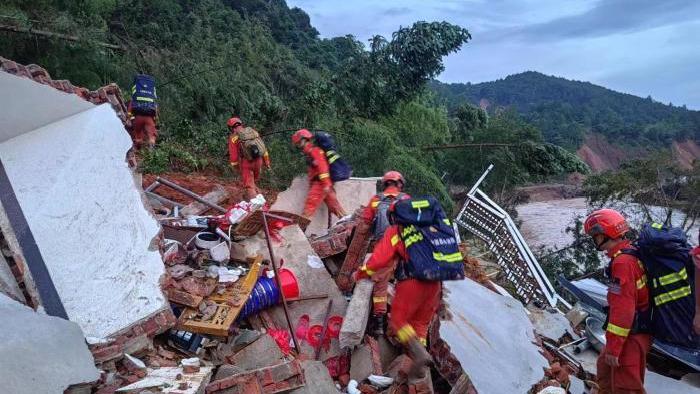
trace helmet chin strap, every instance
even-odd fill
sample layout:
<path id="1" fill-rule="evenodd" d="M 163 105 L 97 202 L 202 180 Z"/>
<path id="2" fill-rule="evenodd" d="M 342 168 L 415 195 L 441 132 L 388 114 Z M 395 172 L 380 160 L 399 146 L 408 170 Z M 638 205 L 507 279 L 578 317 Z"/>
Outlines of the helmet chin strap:
<path id="1" fill-rule="evenodd" d="M 597 250 L 602 251 L 604 251 L 603 245 L 604 245 L 612 239 L 608 237 L 604 237 L 602 241 L 599 243 L 596 242 L 595 238 L 593 238 L 593 240 Z"/>

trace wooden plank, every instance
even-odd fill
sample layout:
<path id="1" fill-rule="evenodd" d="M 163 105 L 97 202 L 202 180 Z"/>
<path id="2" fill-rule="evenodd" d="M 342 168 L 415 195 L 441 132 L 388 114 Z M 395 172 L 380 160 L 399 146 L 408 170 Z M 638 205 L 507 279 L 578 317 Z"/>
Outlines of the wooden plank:
<path id="1" fill-rule="evenodd" d="M 193 308 L 188 308 L 184 310 L 179 319 L 178 324 L 178 329 L 191 332 L 225 337 L 228 336 L 228 330 L 238 316 L 245 303 L 248 299 L 258 279 L 261 267 L 262 256 L 258 255 L 253 261 L 249 271 L 246 276 L 238 281 L 221 295 L 215 293 L 205 298 L 205 301 L 212 301 L 217 304 L 217 310 L 213 317 L 207 321 L 203 321 L 198 316 L 198 311 Z"/>

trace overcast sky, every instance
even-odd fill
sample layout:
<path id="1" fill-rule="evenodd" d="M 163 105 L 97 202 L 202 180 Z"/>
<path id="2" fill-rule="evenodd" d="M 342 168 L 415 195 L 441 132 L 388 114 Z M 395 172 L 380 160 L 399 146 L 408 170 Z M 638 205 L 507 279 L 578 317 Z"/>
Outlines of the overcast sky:
<path id="1" fill-rule="evenodd" d="M 473 38 L 461 51 L 446 58 L 446 70 L 438 79 L 447 82 L 479 82 L 495 80 L 519 72 L 530 70 L 577 80 L 588 81 L 616 90 L 644 97 L 650 95 L 658 101 L 700 109 L 700 0 L 392 0 L 360 0 L 348 1 L 326 0 L 288 0 L 288 5 L 300 7 L 310 15 L 312 24 L 325 38 L 350 34 L 365 42 L 376 33 L 390 38 L 393 31 L 417 21 L 447 21 L 468 28 Z"/>

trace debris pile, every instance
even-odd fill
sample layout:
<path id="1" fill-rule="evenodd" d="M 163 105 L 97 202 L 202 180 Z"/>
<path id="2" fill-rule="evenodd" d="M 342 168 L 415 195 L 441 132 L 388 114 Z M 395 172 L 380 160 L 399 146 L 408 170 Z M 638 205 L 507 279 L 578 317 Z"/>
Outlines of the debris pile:
<path id="1" fill-rule="evenodd" d="M 288 190 L 277 195 L 268 192 L 243 202 L 241 186 L 210 177 L 175 174 L 141 177 L 126 166 L 124 157 L 131 144 L 123 128 L 124 108 L 117 86 L 90 92 L 63 81 L 52 81 L 42 68 L 21 66 L 1 58 L 0 85 L 18 92 L 15 98 L 0 103 L 9 116 L 0 117 L 1 186 L 0 245 L 7 264 L 0 264 L 0 311 L 9 318 L 0 321 L 0 331 L 8 334 L 0 347 L 0 358 L 12 360 L 0 373 L 0 377 L 11 392 L 120 393 L 223 393 L 292 393 L 299 394 L 536 392 L 550 388 L 580 394 L 594 375 L 589 362 L 572 356 L 567 349 L 581 349 L 586 314 L 574 308 L 565 316 L 556 310 L 525 305 L 491 280 L 481 261 L 462 246 L 467 280 L 444 282 L 441 308 L 431 324 L 426 344 L 435 364 L 420 379 L 411 374 L 412 360 L 390 335 L 373 334 L 368 330 L 373 281 L 354 281 L 351 274 L 367 256 L 369 226 L 359 218 L 362 206 L 376 193 L 376 178 L 352 178 L 335 185 L 340 202 L 356 214 L 333 222 L 322 209 L 311 221 L 299 216 L 308 185 L 304 177 L 296 178 Z M 507 276 L 508 283 L 522 286 L 520 299 L 562 301 L 548 286 L 535 287 L 528 261 L 520 259 L 516 275 Z M 522 244 L 513 228 L 492 240 L 494 253 L 517 260 L 514 249 Z M 474 215 L 474 224 L 498 226 L 501 221 L 486 222 Z M 498 258 L 498 266 L 508 275 L 508 261 Z M 391 309 L 393 289 L 389 284 L 388 303 Z M 483 208 L 487 199 L 471 202 Z M 32 379 L 26 379 L 26 370 L 33 370 Z M 34 99 L 37 106 L 20 105 Z"/>

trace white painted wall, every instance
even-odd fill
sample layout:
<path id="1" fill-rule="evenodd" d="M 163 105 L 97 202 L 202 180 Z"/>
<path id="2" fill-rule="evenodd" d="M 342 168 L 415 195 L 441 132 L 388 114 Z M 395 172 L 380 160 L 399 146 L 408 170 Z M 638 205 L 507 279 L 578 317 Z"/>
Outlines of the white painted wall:
<path id="1" fill-rule="evenodd" d="M 446 302 L 452 315 L 452 320 L 441 321 L 440 332 L 441 338 L 449 344 L 452 352 L 460 362 L 464 370 L 471 379 L 478 393 L 527 393 L 531 387 L 542 379 L 548 363 L 533 343 L 535 339 L 532 325 L 522 304 L 517 300 L 497 294 L 469 279 L 460 281 L 450 281 L 444 283 Z"/>
<path id="2" fill-rule="evenodd" d="M 159 225 L 143 205 L 139 189 L 125 161 L 125 154 L 132 144 L 129 137 L 113 110 L 108 104 L 97 106 L 90 104 L 86 109 L 69 95 L 53 97 L 49 102 L 41 98 L 42 94 L 52 95 L 52 88 L 28 80 L 36 86 L 17 94 L 38 94 L 35 105 L 14 109 L 24 111 L 21 117 L 12 114 L 13 119 L 31 119 L 35 113 L 38 118 L 43 110 L 56 106 L 73 108 L 79 112 L 0 143 L 0 155 L 18 199 L 70 319 L 79 324 L 88 338 L 104 338 L 168 306 L 159 286 L 159 278 L 165 271 L 157 248 L 149 246 L 159 230 Z M 6 118 L 6 109 L 0 105 L 0 119 Z"/>
<path id="3" fill-rule="evenodd" d="M 0 143 L 11 138 L 64 118 L 92 108 L 94 105 L 73 94 L 69 94 L 26 78 L 20 77 L 4 72 L 0 72 L 0 124 Z"/>

